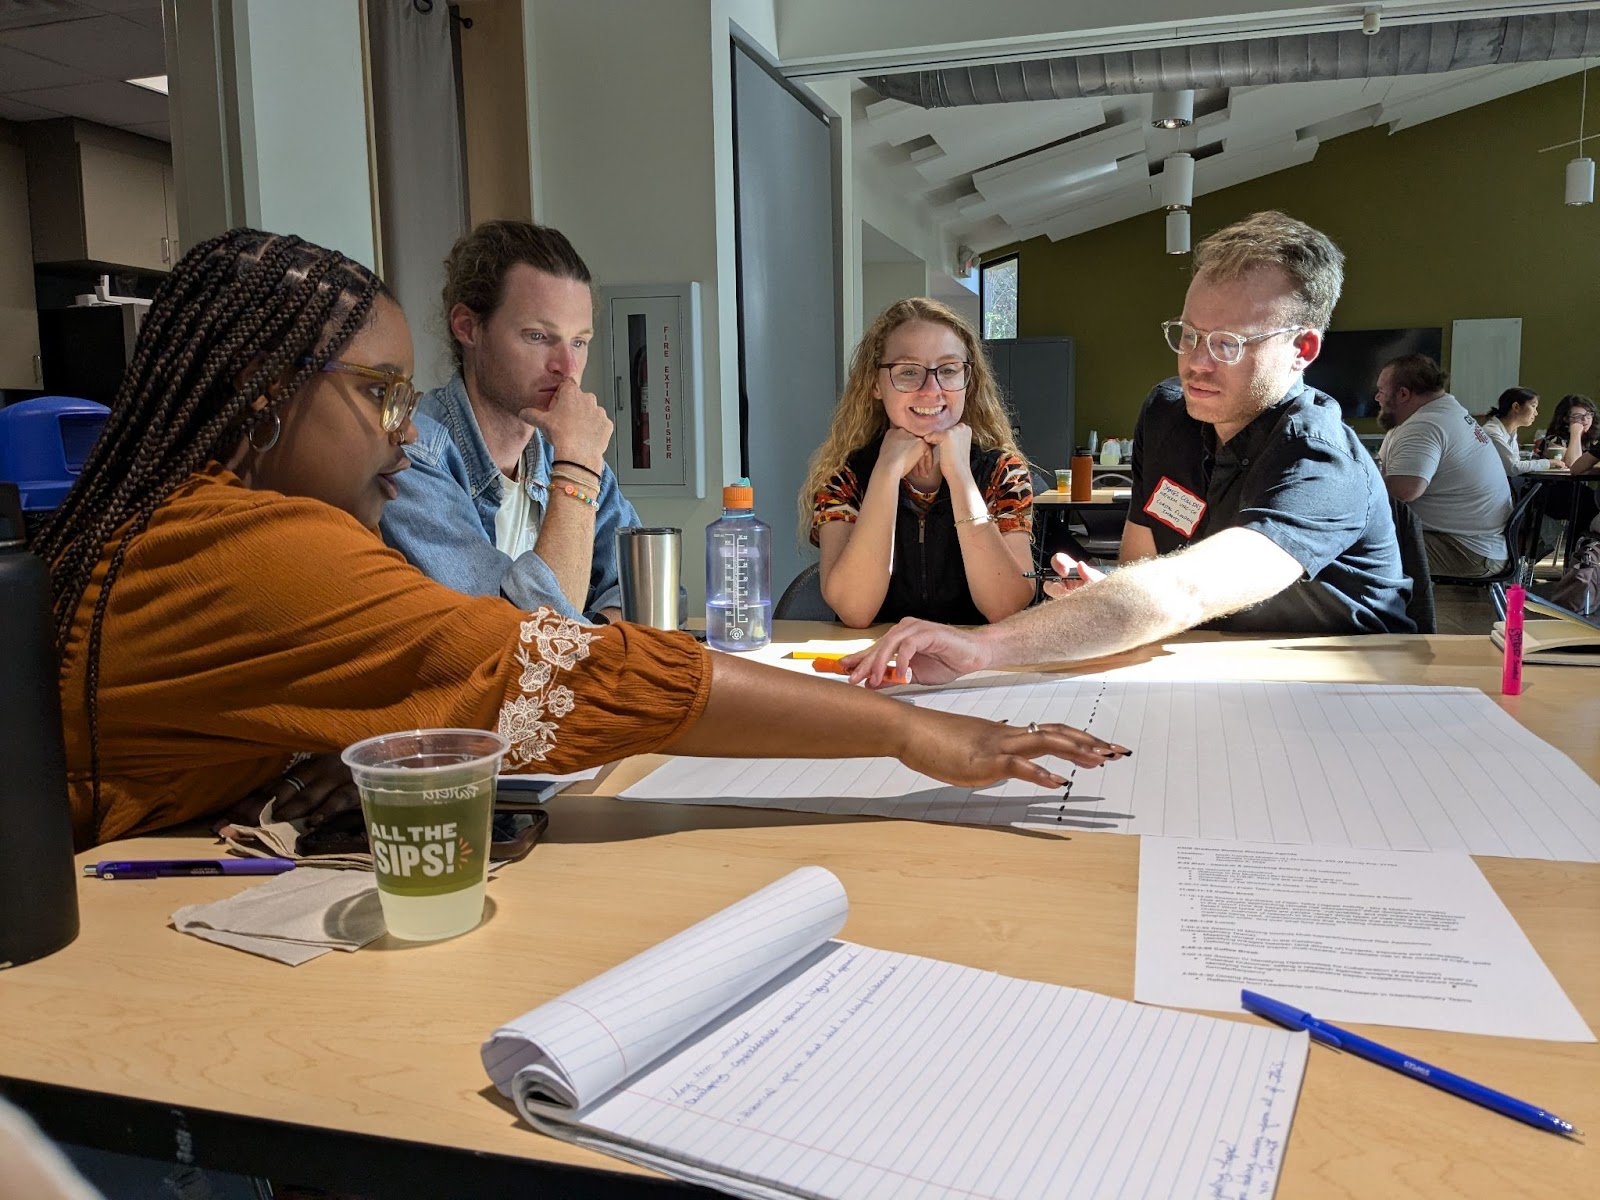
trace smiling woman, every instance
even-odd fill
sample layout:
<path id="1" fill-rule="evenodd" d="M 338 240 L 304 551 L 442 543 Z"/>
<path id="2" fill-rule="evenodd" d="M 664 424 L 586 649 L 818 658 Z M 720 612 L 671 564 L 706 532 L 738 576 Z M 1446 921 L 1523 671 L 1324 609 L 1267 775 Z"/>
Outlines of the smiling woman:
<path id="1" fill-rule="evenodd" d="M 898 301 L 880 314 L 858 344 L 828 438 L 813 457 L 800 497 L 801 523 L 821 550 L 822 595 L 845 625 L 861 626 L 913 616 L 965 625 L 1000 620 L 1026 606 L 1035 594 L 1030 578 L 1032 484 L 979 339 L 966 321 L 935 300 L 919 298 Z"/>
<path id="2" fill-rule="evenodd" d="M 195 247 L 177 266 L 155 297 L 107 424 L 79 479 L 33 548 L 50 563 L 73 825 L 79 847 L 220 813 L 276 779 L 318 801 L 302 814 L 315 824 L 354 803 L 299 757 L 327 754 L 376 734 L 421 727 L 496 729 L 511 743 L 506 768 L 566 772 L 669 746 L 680 754 L 895 755 L 918 771 L 961 784 L 1017 777 L 1056 787 L 1062 780 L 1030 759 L 1048 753 L 1097 766 L 1114 748 L 1061 725 L 1032 732 L 917 710 L 879 697 L 706 651 L 688 635 L 621 625 L 597 629 L 543 607 L 524 611 L 500 596 L 467 596 L 431 581 L 382 543 L 374 528 L 409 462 L 412 344 L 405 317 L 375 276 L 359 263 L 296 238 L 238 229 Z"/>

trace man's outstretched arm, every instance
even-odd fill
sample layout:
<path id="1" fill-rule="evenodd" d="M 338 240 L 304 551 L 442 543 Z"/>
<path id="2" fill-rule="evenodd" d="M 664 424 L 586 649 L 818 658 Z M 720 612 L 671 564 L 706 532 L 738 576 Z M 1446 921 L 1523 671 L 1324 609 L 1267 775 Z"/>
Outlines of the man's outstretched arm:
<path id="1" fill-rule="evenodd" d="M 1300 563 L 1268 538 L 1252 530 L 1228 528 L 1176 553 L 1132 563 L 1099 581 L 994 625 L 965 631 L 914 619 L 904 620 L 871 648 L 845 660 L 853 680 L 880 687 L 890 662 L 909 668 L 914 681 L 936 684 L 987 667 L 1097 658 L 1146 644 L 1254 605 L 1286 589 L 1305 573 Z"/>

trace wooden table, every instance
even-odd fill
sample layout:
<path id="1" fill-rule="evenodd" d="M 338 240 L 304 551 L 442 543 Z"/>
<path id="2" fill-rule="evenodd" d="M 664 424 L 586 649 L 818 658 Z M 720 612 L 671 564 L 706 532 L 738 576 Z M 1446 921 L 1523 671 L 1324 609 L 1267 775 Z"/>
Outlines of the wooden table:
<path id="1" fill-rule="evenodd" d="M 1067 508 L 1127 507 L 1131 490 L 1125 487 L 1119 488 L 1096 487 L 1092 489 L 1091 501 L 1073 501 L 1069 492 L 1054 490 L 1034 493 L 1034 503 L 1039 505 L 1068 507 Z"/>
<path id="2" fill-rule="evenodd" d="M 83 934 L 55 956 L 0 974 L 0 1086 L 57 1137 L 173 1159 L 182 1141 L 202 1164 L 384 1196 L 593 1196 L 694 1191 L 528 1130 L 489 1085 L 477 1048 L 493 1028 L 803 864 L 821 863 L 842 878 L 852 903 L 845 936 L 869 944 L 1129 998 L 1133 984 L 1138 838 L 1112 834 L 1055 835 L 770 811 L 636 804 L 566 793 L 552 801 L 549 840 L 491 884 L 487 923 L 463 938 L 422 946 L 386 941 L 293 969 L 177 934 L 165 925 L 174 907 L 234 893 L 251 882 L 232 878 L 82 883 Z M 1278 1194 L 1282 1197 L 1574 1197 L 1595 1191 L 1595 1150 L 1542 1133 L 1354 1058 L 1313 1047 Z M 1523 696 L 1498 698 L 1499 657 L 1486 638 L 1444 636 L 1252 641 L 1195 635 L 1108 661 L 1127 677 L 1341 680 L 1478 686 L 1593 774 L 1600 776 L 1600 686 L 1581 668 L 1527 667 Z M 1480 858 L 1476 860 L 1591 1026 L 1600 1030 L 1600 865 Z M 1538 1103 L 1592 1131 L 1600 1130 L 1600 1047 L 1390 1029 L 1378 1034 L 1420 1056 Z M 166 837 L 119 844 L 116 854 L 171 857 L 206 852 L 196 840 Z M 866 643 L 857 630 L 779 625 L 788 639 Z M 610 791 L 650 767 L 649 758 L 620 765 L 595 790 Z"/>

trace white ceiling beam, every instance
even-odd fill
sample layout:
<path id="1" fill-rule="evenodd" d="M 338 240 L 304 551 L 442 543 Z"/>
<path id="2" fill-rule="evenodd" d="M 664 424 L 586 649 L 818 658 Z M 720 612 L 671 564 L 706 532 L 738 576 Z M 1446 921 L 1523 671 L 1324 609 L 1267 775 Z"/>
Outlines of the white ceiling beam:
<path id="1" fill-rule="evenodd" d="M 1365 3 L 1306 4 L 1299 0 L 1210 0 L 1200 12 L 1191 0 L 1019 0 L 998 4 L 932 4 L 919 0 L 775 0 L 779 65 L 783 73 L 794 78 L 867 75 L 1028 60 L 1056 56 L 1131 50 L 1359 28 Z M 1382 18 L 1389 25 L 1576 11 L 1593 6 L 1590 0 L 1381 0 Z"/>
<path id="2" fill-rule="evenodd" d="M 1100 199 L 1149 183 L 1149 159 L 1141 152 L 1117 161 L 1112 172 L 1087 180 L 1080 184 L 1048 195 L 1001 207 L 997 214 L 1014 228 L 1034 225 L 1078 206 L 1095 203 Z"/>
<path id="3" fill-rule="evenodd" d="M 974 173 L 973 184 L 985 199 L 999 205 L 1038 197 L 1113 170 L 1117 160 L 1144 150 L 1144 129 L 1141 125 L 1127 124 L 1083 137 Z"/>

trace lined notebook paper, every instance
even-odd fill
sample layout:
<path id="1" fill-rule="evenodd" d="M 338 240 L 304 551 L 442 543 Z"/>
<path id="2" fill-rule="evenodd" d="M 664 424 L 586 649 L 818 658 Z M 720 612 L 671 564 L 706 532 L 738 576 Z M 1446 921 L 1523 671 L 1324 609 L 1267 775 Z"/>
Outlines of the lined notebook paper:
<path id="1" fill-rule="evenodd" d="M 1064 794 L 1014 780 L 981 790 L 947 786 L 889 759 L 674 759 L 620 794 L 627 799 L 765 807 L 977 824 L 1402 850 L 1462 850 L 1472 854 L 1600 862 L 1600 784 L 1475 689 L 1278 682 L 1129 682 L 1083 677 L 917 695 L 913 704 L 1027 725 L 1030 721 L 1066 723 L 1134 748 L 1133 757 L 1090 771 L 1056 759 L 1042 760 L 1070 781 Z"/>
<path id="2" fill-rule="evenodd" d="M 538 1130 L 678 1176 L 749 1197 L 1101 1197 L 1111 1195 L 1269 1197 L 1274 1190 L 1307 1056 L 1306 1036 L 1273 1027 L 1150 1008 L 1091 993 L 834 940 L 848 909 L 839 880 L 822 868 L 806 867 L 496 1031 L 482 1049 L 491 1078 Z"/>

